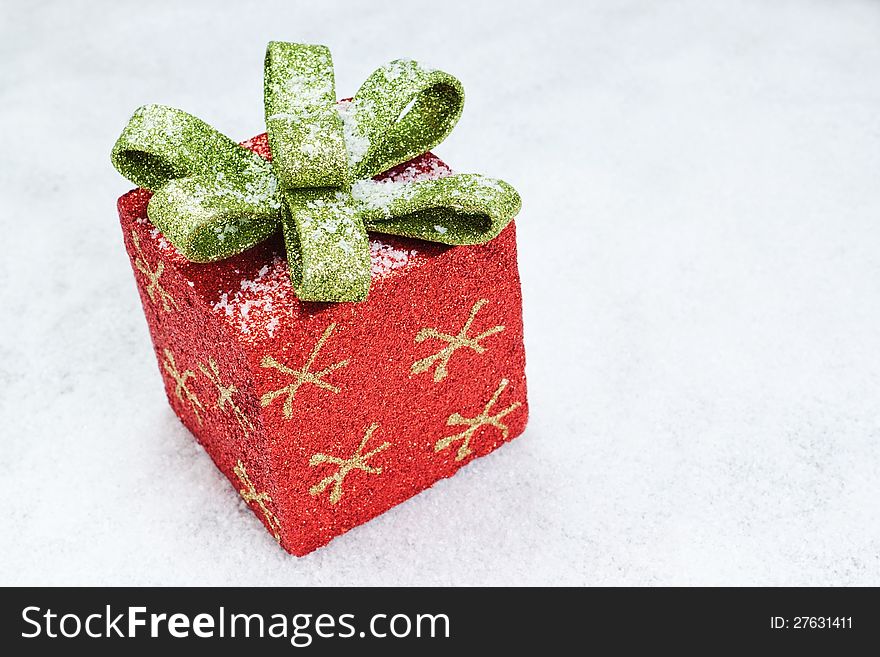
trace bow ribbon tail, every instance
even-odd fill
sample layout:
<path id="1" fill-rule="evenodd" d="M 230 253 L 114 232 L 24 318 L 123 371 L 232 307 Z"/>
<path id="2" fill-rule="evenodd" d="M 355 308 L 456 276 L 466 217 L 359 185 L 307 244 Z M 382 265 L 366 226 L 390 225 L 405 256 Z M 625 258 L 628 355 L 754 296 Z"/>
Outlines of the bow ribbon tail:
<path id="1" fill-rule="evenodd" d="M 286 209 L 282 222 L 291 278 L 298 297 L 305 301 L 360 301 L 366 299 L 370 285 L 370 252 L 368 238 L 363 222 L 359 217 L 348 193 L 330 189 L 301 189 L 285 195 Z"/>

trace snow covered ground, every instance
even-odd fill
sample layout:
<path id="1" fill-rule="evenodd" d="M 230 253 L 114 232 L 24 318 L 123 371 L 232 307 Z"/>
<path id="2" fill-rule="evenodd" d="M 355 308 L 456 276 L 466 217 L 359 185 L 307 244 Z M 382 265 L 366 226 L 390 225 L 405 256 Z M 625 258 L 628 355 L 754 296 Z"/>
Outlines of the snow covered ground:
<path id="1" fill-rule="evenodd" d="M 0 8 L 0 489 L 0 584 L 880 584 L 880 4 L 866 1 L 692 2 L 483 2 L 445 0 L 441 2 L 3 2 Z M 262 131 L 262 57 L 268 39 L 327 43 L 333 50 L 340 94 L 351 94 L 374 67 L 400 55 L 422 60 L 460 76 L 469 95 L 462 122 L 437 153 L 459 170 L 485 172 L 511 181 L 525 198 L 519 224 L 532 416 L 523 437 L 387 514 L 299 561 L 281 551 L 172 413 L 166 402 L 117 222 L 114 200 L 131 186 L 109 165 L 109 149 L 135 106 L 155 101 L 185 108 L 233 137 L 245 138 Z"/>

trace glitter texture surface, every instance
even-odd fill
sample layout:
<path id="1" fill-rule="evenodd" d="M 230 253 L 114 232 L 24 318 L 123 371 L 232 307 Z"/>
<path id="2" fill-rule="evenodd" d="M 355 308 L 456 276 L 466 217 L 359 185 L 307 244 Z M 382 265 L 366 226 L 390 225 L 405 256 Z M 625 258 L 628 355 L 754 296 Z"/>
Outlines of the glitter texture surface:
<path id="1" fill-rule="evenodd" d="M 138 185 L 156 192 L 148 204 L 148 216 L 188 260 L 204 263 L 229 257 L 260 243 L 282 225 L 292 282 L 300 300 L 326 302 L 363 301 L 369 292 L 371 276 L 369 230 L 455 245 L 483 243 L 496 237 L 518 212 L 522 201 L 509 184 L 477 174 L 459 174 L 417 184 L 408 182 L 378 183 L 370 178 L 427 152 L 448 136 L 461 114 L 465 97 L 461 83 L 453 76 L 408 59 L 397 59 L 373 71 L 352 99 L 337 103 L 331 54 L 327 47 L 272 41 L 267 47 L 264 71 L 265 120 L 273 158 L 271 167 L 197 118 L 179 110 L 152 104 L 138 109 L 113 148 L 112 160 L 117 169 Z"/>
<path id="2" fill-rule="evenodd" d="M 356 304 L 313 304 L 297 298 L 286 270 L 283 241 L 274 237 L 239 255 L 205 265 L 190 262 L 146 219 L 151 192 L 139 188 L 119 199 L 120 218 L 170 405 L 284 549 L 301 556 L 414 495 L 522 433 L 528 416 L 515 226 L 511 224 L 487 244 L 456 247 L 375 234 L 367 247 L 373 289 L 367 301 Z M 416 187 L 449 179 L 451 171 L 429 152 L 378 177 L 372 185 L 396 189 L 401 183 Z M 245 143 L 254 151 L 268 156 L 264 134 Z"/>

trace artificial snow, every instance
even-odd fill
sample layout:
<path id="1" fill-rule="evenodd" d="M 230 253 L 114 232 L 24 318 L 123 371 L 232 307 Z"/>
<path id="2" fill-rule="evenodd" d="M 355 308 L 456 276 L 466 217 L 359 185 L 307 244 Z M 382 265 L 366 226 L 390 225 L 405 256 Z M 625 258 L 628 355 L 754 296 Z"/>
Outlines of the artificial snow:
<path id="1" fill-rule="evenodd" d="M 398 2 L 275 2 L 252 7 L 230 2 L 153 3 L 147 12 L 119 2 L 5 3 L 0 24 L 0 124 L 6 127 L 0 169 L 3 239 L 0 245 L 0 421 L 4 464 L 0 487 L 0 585 L 72 584 L 411 585 L 673 584 L 879 585 L 880 473 L 878 386 L 880 379 L 880 189 L 880 133 L 877 126 L 880 5 L 866 1 L 794 3 L 686 0 L 678 3 L 486 2 L 450 0 L 426 19 L 425 6 Z M 132 186 L 109 164 L 110 149 L 135 107 L 157 100 L 193 113 L 236 140 L 264 131 L 262 53 L 270 38 L 329 44 L 333 52 L 339 96 L 352 95 L 373 68 L 402 55 L 433 62 L 462 79 L 468 98 L 462 120 L 437 152 L 459 171 L 483 173 L 513 183 L 524 199 L 517 226 L 524 301 L 531 418 L 524 436 L 302 560 L 285 554 L 169 408 L 119 227 L 114 201 Z M 258 290 L 227 290 L 228 321 L 268 334 L 272 320 L 264 314 Z M 288 275 L 282 262 L 252 281 L 258 287 Z M 386 264 L 413 258 L 376 247 Z"/>
<path id="2" fill-rule="evenodd" d="M 364 111 L 371 111 L 371 103 L 348 101 L 342 101 L 337 104 L 337 111 L 343 123 L 343 132 L 349 163 L 353 166 L 361 161 L 370 148 L 370 139 L 362 133 L 359 124 L 358 113 Z"/>
<path id="3" fill-rule="evenodd" d="M 380 239 L 371 239 L 370 244 L 371 266 L 371 275 L 374 280 L 384 278 L 393 272 L 402 268 L 409 264 L 418 253 L 417 249 L 400 249 L 384 242 Z"/>
<path id="4" fill-rule="evenodd" d="M 285 306 L 285 300 L 295 296 L 290 279 L 287 260 L 279 256 L 275 256 L 271 265 L 265 265 L 259 269 L 254 278 L 241 280 L 237 290 L 219 290 L 217 300 L 211 305 L 214 310 L 221 313 L 243 334 L 256 339 L 261 337 L 260 332 L 264 333 L 269 337 L 273 336 L 280 320 L 274 310 Z"/>

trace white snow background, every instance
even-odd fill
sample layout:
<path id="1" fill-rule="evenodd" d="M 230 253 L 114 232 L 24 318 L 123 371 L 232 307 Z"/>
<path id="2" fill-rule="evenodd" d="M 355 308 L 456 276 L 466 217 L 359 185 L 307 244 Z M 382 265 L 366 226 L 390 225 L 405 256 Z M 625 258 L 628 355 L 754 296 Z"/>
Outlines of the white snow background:
<path id="1" fill-rule="evenodd" d="M 3 2 L 0 6 L 0 523 L 0 584 L 285 584 L 289 585 L 538 584 L 880 584 L 880 3 L 863 1 L 518 2 L 116 2 Z M 351 95 L 374 67 L 404 55 L 459 75 L 468 95 L 463 119 L 437 153 L 457 169 L 502 177 L 518 187 L 525 203 L 518 221 L 532 419 L 523 437 L 302 560 L 284 554 L 173 414 L 166 402 L 117 220 L 115 199 L 132 186 L 110 166 L 109 150 L 134 108 L 149 101 L 177 105 L 240 140 L 263 131 L 262 60 L 269 39 L 325 43 L 333 49 L 339 95 Z"/>

